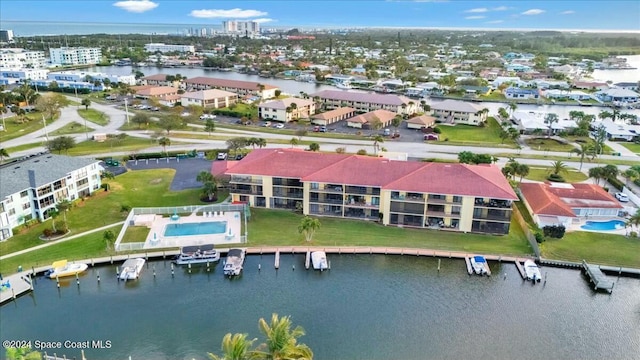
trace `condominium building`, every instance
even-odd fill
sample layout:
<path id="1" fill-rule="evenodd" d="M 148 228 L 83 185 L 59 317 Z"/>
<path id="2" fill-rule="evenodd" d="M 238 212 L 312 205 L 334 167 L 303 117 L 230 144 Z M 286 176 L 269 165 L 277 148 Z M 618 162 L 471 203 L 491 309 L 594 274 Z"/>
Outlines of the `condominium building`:
<path id="1" fill-rule="evenodd" d="M 95 72 L 73 71 L 58 71 L 56 72 L 50 72 L 47 77 L 49 80 L 78 82 L 93 82 L 97 81 L 104 82 L 105 78 L 112 84 L 122 83 L 130 85 L 136 85 L 136 80 L 134 75 L 113 75 Z"/>
<path id="2" fill-rule="evenodd" d="M 250 95 L 260 96 L 263 99 L 275 98 L 275 93 L 279 88 L 275 86 L 267 84 L 263 84 L 255 82 L 232 80 L 207 77 L 195 77 L 183 81 L 183 86 L 187 91 L 196 90 L 219 89 L 236 93 L 241 96 Z"/>
<path id="3" fill-rule="evenodd" d="M 195 53 L 195 47 L 192 45 L 179 45 L 159 43 L 151 43 L 143 45 L 146 52 L 153 53 L 159 52 L 162 53 L 172 52 L 187 53 Z"/>
<path id="4" fill-rule="evenodd" d="M 89 195 L 100 188 L 101 183 L 100 174 L 101 168 L 98 164 L 98 160 L 78 157 L 73 157 L 50 154 L 41 154 L 24 160 L 13 162 L 0 166 L 0 241 L 5 240 L 13 236 L 12 229 L 29 220 L 36 219 L 43 221 L 49 218 L 49 213 L 62 200 L 72 201 Z"/>
<path id="5" fill-rule="evenodd" d="M 48 70 L 46 69 L 30 69 L 26 68 L 14 69 L 0 68 L 0 85 L 5 85 L 18 84 L 23 82 L 27 80 L 42 80 L 47 78 Z"/>
<path id="6" fill-rule="evenodd" d="M 102 53 L 100 48 L 76 47 L 63 47 L 59 48 L 49 48 L 50 56 L 50 63 L 56 65 L 91 65 L 100 63 L 102 59 Z"/>
<path id="7" fill-rule="evenodd" d="M 21 48 L 4 48 L 0 50 L 0 68 L 14 68 L 18 69 L 23 68 L 44 68 L 46 63 L 44 51 L 37 51 L 25 50 Z"/>
<path id="8" fill-rule="evenodd" d="M 243 21 L 231 20 L 229 21 L 223 21 L 223 31 L 228 33 L 251 34 L 256 34 L 260 33 L 260 26 L 259 22 L 253 21 Z"/>
<path id="9" fill-rule="evenodd" d="M 453 124 L 479 125 L 487 120 L 488 109 L 485 107 L 477 104 L 461 101 L 449 100 L 431 104 L 431 108 L 434 117 L 438 118 L 441 122 Z"/>
<path id="10" fill-rule="evenodd" d="M 301 118 L 308 118 L 315 113 L 315 103 L 311 100 L 292 97 L 261 103 L 258 107 L 259 115 L 261 119 L 283 122 L 288 122 L 300 119 Z"/>
<path id="11" fill-rule="evenodd" d="M 181 102 L 182 106 L 194 105 L 209 108 L 223 108 L 231 105 L 237 103 L 238 99 L 238 94 L 226 91 L 214 89 L 210 89 L 208 90 L 204 90 L 192 92 L 187 92 L 181 95 Z"/>
<path id="12" fill-rule="evenodd" d="M 12 30 L 0 30 L 0 42 L 6 43 L 14 41 L 13 40 L 14 35 Z"/>
<path id="13" fill-rule="evenodd" d="M 311 152 L 294 149 L 257 149 L 233 165 L 227 164 L 224 173 L 230 177 L 230 191 L 233 201 L 245 202 L 254 207 L 295 209 L 301 206 L 305 215 L 326 216 L 380 221 L 383 225 L 423 228 L 433 228 L 451 231 L 502 234 L 508 234 L 512 212 L 512 202 L 519 199 L 497 166 L 396 161 L 377 157 Z M 220 165 L 214 161 L 212 172 L 217 174 Z"/>
<path id="14" fill-rule="evenodd" d="M 388 110 L 400 114 L 405 114 L 409 115 L 418 112 L 417 103 L 409 98 L 403 96 L 387 94 L 363 93 L 338 90 L 324 90 L 309 96 L 313 98 L 318 97 L 325 109 L 329 110 L 341 107 L 349 107 L 353 108 L 358 112 L 368 112 L 381 109 Z"/>

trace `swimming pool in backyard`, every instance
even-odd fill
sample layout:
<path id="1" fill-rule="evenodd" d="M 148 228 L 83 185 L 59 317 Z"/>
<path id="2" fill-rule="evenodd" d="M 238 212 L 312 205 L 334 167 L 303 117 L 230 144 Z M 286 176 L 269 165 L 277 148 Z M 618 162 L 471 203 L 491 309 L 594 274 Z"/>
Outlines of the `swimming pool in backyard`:
<path id="1" fill-rule="evenodd" d="M 608 221 L 588 221 L 580 227 L 585 230 L 608 231 L 615 230 L 624 229 L 625 225 L 625 222 L 620 220 L 612 220 Z"/>
<path id="2" fill-rule="evenodd" d="M 181 236 L 203 235 L 214 234 L 225 234 L 227 227 L 227 221 L 212 221 L 210 222 L 179 223 L 173 224 L 166 224 L 164 231 L 164 237 Z"/>

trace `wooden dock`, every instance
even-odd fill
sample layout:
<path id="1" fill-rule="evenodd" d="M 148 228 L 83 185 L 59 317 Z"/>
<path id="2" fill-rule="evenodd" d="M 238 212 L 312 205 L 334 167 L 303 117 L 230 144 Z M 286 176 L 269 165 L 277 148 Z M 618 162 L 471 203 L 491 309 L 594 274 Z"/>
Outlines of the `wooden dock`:
<path id="1" fill-rule="evenodd" d="M 518 258 L 514 263 L 523 280 L 526 280 L 527 277 L 522 264 L 520 260 Z"/>
<path id="2" fill-rule="evenodd" d="M 584 260 L 581 262 L 586 273 L 590 278 L 590 280 L 594 285 L 594 290 L 601 290 L 599 289 L 605 290 L 611 293 L 615 284 L 614 282 L 607 279 L 607 278 L 598 266 L 589 264 Z"/>
<path id="3" fill-rule="evenodd" d="M 467 270 L 469 275 L 472 275 L 474 271 L 473 270 L 469 257 L 465 257 L 464 259 L 465 261 Z"/>
<path id="4" fill-rule="evenodd" d="M 24 271 L 22 272 L 5 277 L 0 282 L 2 285 L 2 289 L 0 292 L 0 304 L 4 303 L 7 301 L 13 300 L 22 295 L 34 289 L 32 287 L 31 271 Z"/>

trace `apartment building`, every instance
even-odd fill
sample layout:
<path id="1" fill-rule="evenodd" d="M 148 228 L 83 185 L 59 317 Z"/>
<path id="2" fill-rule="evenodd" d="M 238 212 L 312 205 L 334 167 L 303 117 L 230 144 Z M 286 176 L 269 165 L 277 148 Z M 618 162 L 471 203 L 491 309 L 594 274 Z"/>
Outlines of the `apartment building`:
<path id="1" fill-rule="evenodd" d="M 312 98 L 318 97 L 325 109 L 330 110 L 340 107 L 349 107 L 353 108 L 358 112 L 368 112 L 381 109 L 391 111 L 400 114 L 405 114 L 410 115 L 416 113 L 418 109 L 416 102 L 407 97 L 403 96 L 388 94 L 363 93 L 335 90 L 324 90 L 309 96 Z"/>
<path id="2" fill-rule="evenodd" d="M 47 78 L 48 70 L 46 69 L 32 69 L 26 68 L 14 69 L 0 68 L 0 85 L 9 85 L 22 83 L 26 80 L 43 80 Z"/>
<path id="3" fill-rule="evenodd" d="M 315 103 L 311 100 L 291 97 L 278 100 L 270 101 L 262 103 L 258 106 L 259 115 L 261 119 L 283 122 L 288 122 L 300 119 L 301 118 L 308 118 L 315 113 Z"/>
<path id="4" fill-rule="evenodd" d="M 27 68 L 41 68 L 45 67 L 46 63 L 45 55 L 43 51 L 33 51 L 20 48 L 4 48 L 0 50 L 0 68 L 12 68 L 16 69 Z"/>
<path id="5" fill-rule="evenodd" d="M 225 172 L 230 178 L 230 191 L 233 201 L 245 202 L 254 207 L 291 209 L 301 206 L 305 215 L 324 216 L 380 221 L 385 225 L 495 234 L 508 234 L 512 212 L 512 202 L 519 200 L 510 185 L 497 166 L 399 161 L 376 157 L 303 151 L 298 149 L 258 149 L 253 151 L 242 160 L 228 166 Z"/>
<path id="6" fill-rule="evenodd" d="M 195 47 L 192 45 L 179 45 L 159 43 L 151 43 L 143 45 L 146 52 L 153 53 L 159 52 L 162 53 L 172 52 L 187 53 L 195 53 Z"/>
<path id="7" fill-rule="evenodd" d="M 102 59 L 101 48 L 75 47 L 63 47 L 59 48 L 49 48 L 50 56 L 50 63 L 56 65 L 91 65 L 100 63 Z"/>
<path id="8" fill-rule="evenodd" d="M 187 92 L 181 95 L 181 102 L 182 106 L 187 106 L 191 105 L 200 106 L 207 108 L 222 108 L 227 107 L 238 102 L 238 95 L 234 93 L 226 91 L 214 89 L 207 90 L 203 90 L 191 92 Z"/>
<path id="9" fill-rule="evenodd" d="M 47 78 L 51 80 L 74 82 L 93 82 L 97 81 L 104 82 L 105 78 L 112 84 L 124 83 L 130 85 L 136 85 L 136 80 L 134 75 L 114 75 L 95 72 L 73 71 L 58 71 L 56 72 L 48 72 Z"/>
<path id="10" fill-rule="evenodd" d="M 259 22 L 255 21 L 246 21 L 231 20 L 227 21 L 223 21 L 222 26 L 223 24 L 223 32 L 230 33 L 238 33 L 242 35 L 247 34 L 251 34 L 251 35 L 260 33 L 260 26 Z"/>
<path id="11" fill-rule="evenodd" d="M 275 93 L 279 88 L 272 85 L 255 82 L 232 80 L 207 77 L 196 77 L 194 78 L 183 80 L 183 87 L 189 91 L 197 90 L 218 89 L 235 93 L 241 96 L 252 95 L 259 96 L 263 99 L 268 99 L 276 97 Z"/>
<path id="12" fill-rule="evenodd" d="M 36 219 L 43 221 L 49 218 L 49 212 L 62 200 L 72 201 L 89 195 L 100 188 L 101 182 L 99 161 L 94 159 L 48 154 L 41 154 L 0 166 L 0 241 L 5 240 L 13 236 L 12 229 L 29 220 Z"/>
<path id="13" fill-rule="evenodd" d="M 445 101 L 431 104 L 432 115 L 437 118 L 442 122 L 453 124 L 479 125 L 485 122 L 489 111 L 486 107 L 476 104 L 467 102 L 452 100 L 445 100 Z"/>

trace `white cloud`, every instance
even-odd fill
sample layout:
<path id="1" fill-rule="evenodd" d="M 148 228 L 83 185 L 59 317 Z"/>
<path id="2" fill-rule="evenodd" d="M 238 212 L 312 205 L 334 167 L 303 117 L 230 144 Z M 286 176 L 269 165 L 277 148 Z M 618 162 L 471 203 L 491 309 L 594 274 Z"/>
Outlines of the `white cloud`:
<path id="1" fill-rule="evenodd" d="M 127 0 L 123 1 L 118 1 L 112 5 L 122 9 L 129 12 L 137 13 L 141 13 L 157 8 L 158 4 L 149 0 Z"/>
<path id="2" fill-rule="evenodd" d="M 502 20 L 492 20 L 494 21 L 490 21 L 484 22 L 487 24 L 497 24 L 505 22 Z"/>
<path id="3" fill-rule="evenodd" d="M 269 18 L 260 18 L 256 19 L 252 19 L 251 21 L 254 21 L 259 23 L 263 23 L 272 22 L 276 21 L 276 20 Z"/>
<path id="4" fill-rule="evenodd" d="M 568 11 L 564 11 L 559 14 L 564 15 L 574 14 L 576 12 L 572 10 L 566 10 Z"/>
<path id="5" fill-rule="evenodd" d="M 537 9 L 531 9 L 521 13 L 523 15 L 537 15 L 541 14 L 545 12 L 545 10 Z"/>
<path id="6" fill-rule="evenodd" d="M 473 8 L 475 9 L 471 9 L 464 11 L 467 13 L 482 13 L 487 12 L 490 10 L 486 8 Z"/>
<path id="7" fill-rule="evenodd" d="M 191 10 L 190 16 L 198 18 L 247 18 L 263 16 L 268 15 L 268 13 L 263 11 L 255 10 L 245 10 L 238 8 L 226 10 L 220 9 L 211 9 Z"/>
<path id="8" fill-rule="evenodd" d="M 481 19 L 485 18 L 485 16 L 477 15 L 475 16 L 469 16 L 465 17 L 465 19 L 472 20 Z"/>
<path id="9" fill-rule="evenodd" d="M 504 6 L 501 6 L 493 8 L 490 10 L 495 11 L 504 11 L 508 10 L 508 7 Z"/>

